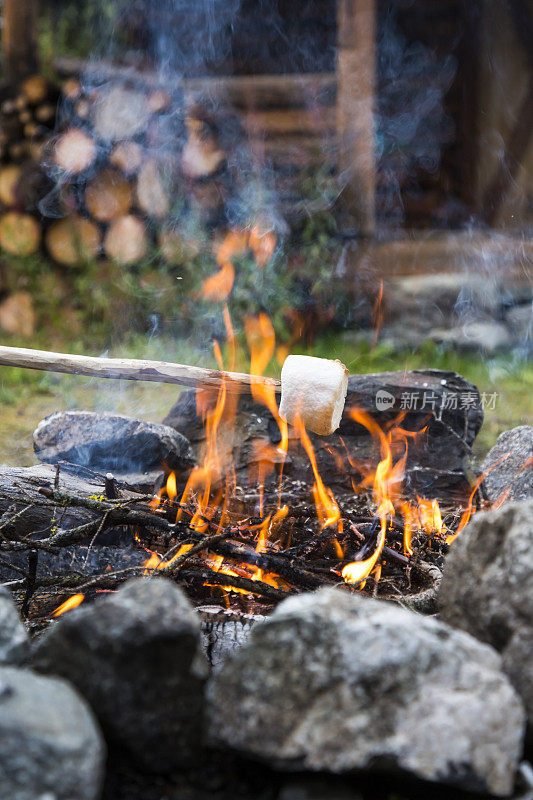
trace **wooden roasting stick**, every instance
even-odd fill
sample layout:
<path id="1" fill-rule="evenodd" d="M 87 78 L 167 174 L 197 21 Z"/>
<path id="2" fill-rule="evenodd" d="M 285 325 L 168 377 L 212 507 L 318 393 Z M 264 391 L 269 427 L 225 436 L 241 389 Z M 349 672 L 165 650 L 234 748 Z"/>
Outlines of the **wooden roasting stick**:
<path id="1" fill-rule="evenodd" d="M 176 384 L 184 386 L 219 390 L 224 382 L 228 391 L 250 391 L 250 385 L 259 383 L 272 386 L 277 393 L 281 393 L 281 384 L 279 380 L 240 373 L 226 372 L 193 366 L 177 364 L 169 362 L 133 359 L 93 357 L 13 347 L 0 346 L 0 365 L 103 378 L 131 380 Z"/>

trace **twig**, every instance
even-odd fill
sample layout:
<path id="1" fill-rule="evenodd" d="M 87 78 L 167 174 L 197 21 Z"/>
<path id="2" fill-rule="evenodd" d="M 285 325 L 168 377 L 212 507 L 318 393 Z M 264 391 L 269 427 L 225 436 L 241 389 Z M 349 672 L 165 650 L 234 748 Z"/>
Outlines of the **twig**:
<path id="1" fill-rule="evenodd" d="M 167 567 L 160 570 L 161 574 L 165 574 L 171 576 L 175 576 L 178 572 L 185 561 L 197 553 L 205 549 L 212 548 L 222 540 L 233 533 L 233 529 L 228 529 L 222 532 L 205 536 L 198 542 L 191 547 L 188 551 L 183 553 L 179 556 Z M 169 561 L 182 545 L 179 543 L 172 548 L 165 556 L 163 560 Z"/>
<path id="2" fill-rule="evenodd" d="M 93 546 L 98 536 L 103 530 L 108 518 L 110 512 L 106 512 L 103 516 L 97 529 L 89 544 L 83 566 L 86 567 L 88 562 L 90 553 Z"/>
<path id="3" fill-rule="evenodd" d="M 28 572 L 26 584 L 26 590 L 21 609 L 23 616 L 27 617 L 29 605 L 35 589 L 38 561 L 38 550 L 31 550 L 28 554 Z"/>
<path id="4" fill-rule="evenodd" d="M 212 549 L 218 554 L 256 566 L 264 571 L 276 573 L 291 583 L 306 589 L 315 589 L 327 582 L 310 571 L 296 566 L 283 553 L 275 554 L 267 552 L 258 552 L 241 546 L 232 542 L 221 541 Z"/>
<path id="5" fill-rule="evenodd" d="M 15 565 L 10 562 L 0 558 L 0 565 L 9 569 L 23 576 L 27 581 L 28 575 L 27 571 L 17 565 Z"/>
<path id="6" fill-rule="evenodd" d="M 195 571 L 181 571 L 180 578 L 185 581 L 191 581 L 205 585 L 211 585 L 230 586 L 234 588 L 242 589 L 247 592 L 259 595 L 267 598 L 273 601 L 278 602 L 290 596 L 296 592 L 292 591 L 285 591 L 269 585 L 261 581 L 255 581 L 239 576 L 228 575 L 205 568 Z"/>

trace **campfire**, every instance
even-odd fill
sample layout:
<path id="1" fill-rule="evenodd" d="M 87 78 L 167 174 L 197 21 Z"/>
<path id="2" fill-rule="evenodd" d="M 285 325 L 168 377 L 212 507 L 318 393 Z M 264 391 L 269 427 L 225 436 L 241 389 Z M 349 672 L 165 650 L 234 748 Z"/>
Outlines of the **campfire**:
<path id="1" fill-rule="evenodd" d="M 192 468 L 166 471 L 165 479 L 150 497 L 107 476 L 102 492 L 90 495 L 61 485 L 72 466 L 57 464 L 54 484 L 38 487 L 39 501 L 22 494 L 29 504 L 47 502 L 46 512 L 63 506 L 91 510 L 96 519 L 70 528 L 56 523 L 50 536 L 21 536 L 17 531 L 18 512 L 5 524 L 3 551 L 28 552 L 28 567 L 13 567 L 23 576 L 18 583 L 26 590 L 25 608 L 37 621 L 61 615 L 103 591 L 113 591 L 131 575 L 167 576 L 181 584 L 196 605 L 217 604 L 236 611 L 260 615 L 291 594 L 329 586 L 393 599 L 431 596 L 445 555 L 476 509 L 485 505 L 481 473 L 470 485 L 464 472 L 456 485 L 436 467 L 435 448 L 445 451 L 455 436 L 466 452 L 470 447 L 450 426 L 449 414 L 463 425 L 470 412 L 477 413 L 476 394 L 463 382 L 454 388 L 449 376 L 432 375 L 433 384 L 423 381 L 424 395 L 432 397 L 433 407 L 414 414 L 407 409 L 372 412 L 354 402 L 353 392 L 349 392 L 339 433 L 318 437 L 306 429 L 303 418 L 313 427 L 316 399 L 302 392 L 304 408 L 286 393 L 283 417 L 276 396 L 277 384 L 263 375 L 276 355 L 286 356 L 267 314 L 246 318 L 244 327 L 250 360 L 249 396 L 238 396 L 243 387 L 230 377 L 243 359 L 227 306 L 223 306 L 226 346 L 213 342 L 219 368 L 218 389 L 198 387 L 193 402 L 198 429 L 192 432 L 186 419 L 176 426 L 197 441 L 197 459 Z M 258 239 L 254 229 L 248 234 L 230 233 L 220 247 L 221 272 L 206 281 L 203 292 L 228 295 L 233 255 L 243 247 L 254 247 L 260 268 L 275 244 Z M 46 578 L 36 578 L 37 559 L 74 546 L 85 553 L 81 572 L 51 571 Z M 104 532 L 121 530 L 132 564 L 126 564 L 119 547 L 92 563 Z M 330 364 L 344 376 L 343 365 L 314 359 L 296 358 L 296 384 L 305 384 L 307 363 Z M 190 393 L 185 392 L 177 403 L 191 410 Z M 459 391 L 471 397 L 459 414 Z M 252 417 L 258 429 L 242 441 Z M 424 475 L 425 493 L 416 484 L 419 470 Z M 427 497 L 428 473 L 437 495 Z M 432 460 L 429 470 L 424 462 L 430 452 Z"/>
<path id="2" fill-rule="evenodd" d="M 2 84 L 0 95 L 0 395 L 5 463 L 0 470 L 0 800 L 388 800 L 393 797 L 533 797 L 533 636 L 533 427 L 529 426 L 532 373 L 531 174 L 533 17 L 527 3 L 467 3 L 456 0 L 267 2 L 87 1 L 80 3 L 1 0 Z M 34 371 L 58 373 L 63 377 L 41 380 Z"/>

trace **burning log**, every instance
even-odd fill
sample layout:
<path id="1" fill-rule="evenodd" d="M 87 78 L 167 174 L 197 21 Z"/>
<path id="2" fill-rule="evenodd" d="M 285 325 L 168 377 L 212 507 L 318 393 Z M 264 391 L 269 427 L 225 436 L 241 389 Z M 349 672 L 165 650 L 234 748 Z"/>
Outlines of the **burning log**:
<path id="1" fill-rule="evenodd" d="M 481 426 L 483 417 L 478 390 L 471 383 L 454 373 L 429 370 L 350 376 L 344 414 L 338 432 L 328 437 L 309 435 L 316 457 L 319 472 L 328 476 L 329 486 L 348 489 L 363 478 L 363 465 L 378 462 L 380 445 L 367 429 L 350 416 L 350 408 L 356 408 L 367 412 L 379 428 L 386 431 L 400 415 L 402 428 L 414 435 L 419 432 L 407 457 L 406 468 L 408 486 L 422 495 L 447 500 L 453 495 L 463 500 L 469 489 L 468 471 L 472 468 L 471 446 Z M 240 396 L 235 425 L 233 455 L 239 480 L 246 482 L 251 468 L 258 463 L 257 442 L 276 447 L 280 440 L 279 427 L 271 413 L 248 396 Z M 183 392 L 164 422 L 180 431 L 185 431 L 194 448 L 202 449 L 205 434 L 201 416 L 197 413 L 195 396 L 192 392 Z M 295 479 L 313 483 L 312 469 L 306 451 L 294 449 L 285 463 L 283 474 Z M 271 466 L 271 474 L 278 472 L 272 454 L 264 457 Z M 205 396 L 209 408 L 214 406 L 215 396 Z M 394 447 L 401 452 L 404 447 L 397 443 Z"/>

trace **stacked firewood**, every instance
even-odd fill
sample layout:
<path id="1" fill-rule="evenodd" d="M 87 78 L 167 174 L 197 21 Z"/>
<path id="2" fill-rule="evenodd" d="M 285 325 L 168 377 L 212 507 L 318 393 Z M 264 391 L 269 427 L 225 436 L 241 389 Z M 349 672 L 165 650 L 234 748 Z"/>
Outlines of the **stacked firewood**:
<path id="1" fill-rule="evenodd" d="M 68 265 L 85 258 L 95 258 L 101 251 L 105 257 L 123 264 L 141 261 L 155 246 L 165 260 L 172 260 L 182 248 L 180 226 L 186 206 L 197 205 L 203 220 L 208 223 L 220 213 L 224 198 L 221 187 L 224 175 L 225 153 L 219 148 L 215 124 L 198 110 L 185 108 L 182 96 L 156 87 L 147 88 L 116 81 L 90 88 L 71 78 L 65 85 L 63 92 L 62 131 L 54 142 L 47 164 L 61 193 L 61 201 L 69 215 L 51 225 L 45 236 L 48 252 L 57 262 Z"/>
<path id="2" fill-rule="evenodd" d="M 21 256 L 30 255 L 37 251 L 41 243 L 42 221 L 37 202 L 49 191 L 49 182 L 41 163 L 44 151 L 53 134 L 55 128 L 58 93 L 54 85 L 39 75 L 32 75 L 26 79 L 16 91 L 5 89 L 2 93 L 0 105 L 0 247 L 8 253 Z"/>
<path id="3" fill-rule="evenodd" d="M 7 212 L 0 220 L 0 247 L 15 255 L 29 255 L 39 248 L 42 236 L 49 255 L 60 265 L 73 266 L 101 256 L 126 265 L 138 262 L 152 252 L 159 252 L 166 262 L 178 261 L 188 244 L 182 231 L 184 218 L 194 218 L 196 224 L 211 227 L 224 219 L 224 203 L 234 189 L 227 165 L 225 149 L 219 144 L 219 130 L 215 116 L 196 106 L 186 109 L 182 94 L 176 91 L 172 94 L 158 87 L 142 87 L 118 80 L 95 86 L 85 85 L 75 77 L 65 81 L 58 105 L 50 113 L 50 119 L 58 122 L 53 132 L 50 127 L 43 138 L 32 142 L 40 145 L 21 163 L 7 163 L 0 169 L 0 201 Z M 45 112 L 32 98 L 35 114 Z M 6 111 L 14 108 L 15 101 L 10 101 Z M 17 142 L 26 146 L 26 139 Z"/>

